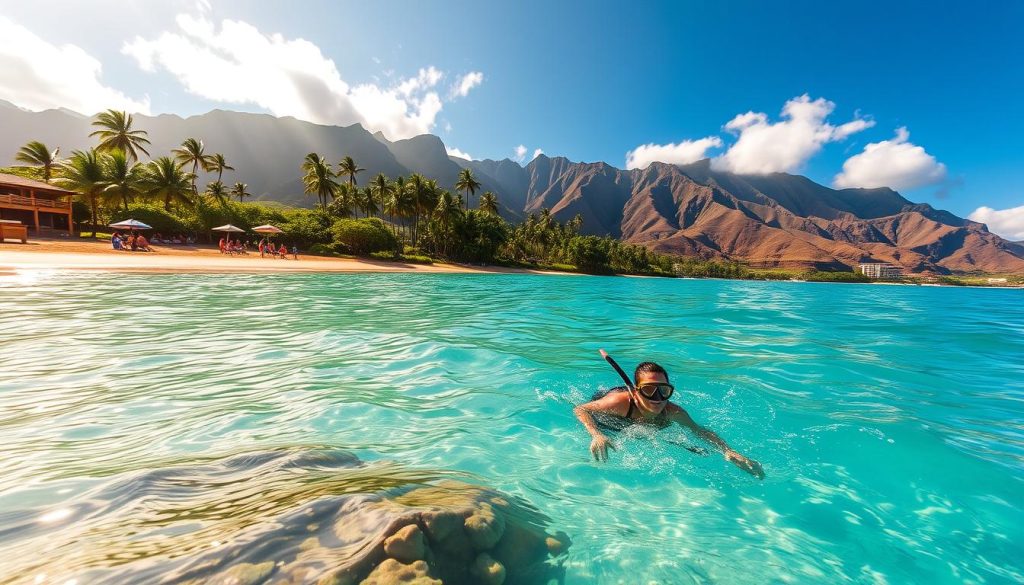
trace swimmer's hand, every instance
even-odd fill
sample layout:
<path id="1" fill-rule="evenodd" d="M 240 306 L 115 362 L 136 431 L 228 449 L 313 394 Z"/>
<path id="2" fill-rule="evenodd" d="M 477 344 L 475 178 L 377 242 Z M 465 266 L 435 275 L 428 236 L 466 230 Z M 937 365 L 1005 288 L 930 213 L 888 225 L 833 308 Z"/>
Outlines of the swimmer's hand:
<path id="1" fill-rule="evenodd" d="M 724 452 L 724 456 L 726 460 L 732 463 L 742 470 L 747 472 L 759 479 L 764 479 L 765 475 L 762 466 L 756 461 L 748 458 L 737 452 L 730 449 Z"/>
<path id="2" fill-rule="evenodd" d="M 608 448 L 614 450 L 616 449 L 613 443 L 604 435 L 599 434 L 593 437 L 590 447 L 590 451 L 596 461 L 607 461 L 608 457 Z"/>

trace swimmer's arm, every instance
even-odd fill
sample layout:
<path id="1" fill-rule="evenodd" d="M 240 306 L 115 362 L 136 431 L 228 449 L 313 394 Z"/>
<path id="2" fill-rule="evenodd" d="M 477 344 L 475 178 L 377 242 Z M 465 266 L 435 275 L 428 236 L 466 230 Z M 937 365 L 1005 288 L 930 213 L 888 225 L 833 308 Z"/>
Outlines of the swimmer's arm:
<path id="1" fill-rule="evenodd" d="M 574 413 L 593 438 L 589 449 L 597 461 L 607 460 L 607 448 L 615 449 L 614 445 L 599 429 L 592 415 L 593 412 L 602 412 L 621 416 L 625 414 L 620 394 L 626 393 L 614 393 L 601 398 L 578 406 L 574 408 Z"/>
<path id="2" fill-rule="evenodd" d="M 668 415 L 669 419 L 674 421 L 691 430 L 700 438 L 718 447 L 722 452 L 726 460 L 732 463 L 741 469 L 760 479 L 764 479 L 764 473 L 761 465 L 755 460 L 750 459 L 734 450 L 719 436 L 711 430 L 696 423 L 685 410 L 673 404 L 669 410 Z"/>

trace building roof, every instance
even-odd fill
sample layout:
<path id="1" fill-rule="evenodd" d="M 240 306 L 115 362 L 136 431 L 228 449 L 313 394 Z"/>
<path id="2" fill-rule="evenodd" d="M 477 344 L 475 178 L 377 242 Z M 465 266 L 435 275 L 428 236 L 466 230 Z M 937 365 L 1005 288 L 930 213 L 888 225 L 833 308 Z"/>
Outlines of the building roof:
<path id="1" fill-rule="evenodd" d="M 66 190 L 51 184 L 10 174 L 0 173 L 0 185 L 11 186 L 39 190 L 44 190 L 69 195 L 74 195 L 73 191 Z"/>

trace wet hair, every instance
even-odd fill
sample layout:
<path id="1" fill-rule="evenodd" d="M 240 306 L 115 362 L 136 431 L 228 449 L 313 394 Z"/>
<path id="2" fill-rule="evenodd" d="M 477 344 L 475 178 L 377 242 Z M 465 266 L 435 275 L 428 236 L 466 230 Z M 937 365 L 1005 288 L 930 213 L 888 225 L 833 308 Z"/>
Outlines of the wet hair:
<path id="1" fill-rule="evenodd" d="M 648 373 L 661 374 L 665 376 L 666 382 L 669 379 L 667 371 L 663 367 L 656 363 L 652 362 L 643 362 L 636 366 L 634 373 L 634 384 L 636 384 L 639 378 L 641 373 Z"/>

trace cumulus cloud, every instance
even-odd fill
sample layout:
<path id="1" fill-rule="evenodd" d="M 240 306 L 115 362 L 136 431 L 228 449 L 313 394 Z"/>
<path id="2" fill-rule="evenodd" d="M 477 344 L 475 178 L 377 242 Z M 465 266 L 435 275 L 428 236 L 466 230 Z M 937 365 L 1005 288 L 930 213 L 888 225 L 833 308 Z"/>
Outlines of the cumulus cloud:
<path id="1" fill-rule="evenodd" d="M 464 97 L 468 95 L 469 91 L 483 82 L 484 77 L 482 72 L 475 71 L 466 74 L 459 78 L 451 87 L 450 94 L 451 98 L 460 97 Z"/>
<path id="2" fill-rule="evenodd" d="M 539 156 L 545 152 L 540 148 L 536 148 L 533 153 L 531 157 L 531 160 L 535 159 Z"/>
<path id="3" fill-rule="evenodd" d="M 807 94 L 787 101 L 781 112 L 782 120 L 772 123 L 765 113 L 751 112 L 737 115 L 725 125 L 724 129 L 737 135 L 737 141 L 723 154 L 711 160 L 714 169 L 743 174 L 761 174 L 797 171 L 827 143 L 840 140 L 874 125 L 872 120 L 858 118 L 836 127 L 826 121 L 836 104 L 823 98 L 811 100 Z"/>
<path id="4" fill-rule="evenodd" d="M 909 133 L 905 127 L 897 128 L 896 135 L 893 139 L 867 144 L 862 152 L 849 158 L 844 162 L 842 172 L 834 177 L 833 185 L 838 188 L 857 187 L 868 188 L 889 187 L 895 190 L 907 190 L 942 182 L 946 179 L 947 170 L 945 165 L 939 162 L 922 148 L 909 142 Z"/>
<path id="5" fill-rule="evenodd" d="M 77 46 L 69 44 L 59 46 L 49 43 L 22 26 L 0 15 L 0 98 L 30 110 L 40 110 L 62 107 L 86 114 L 92 114 L 110 108 L 147 114 L 151 111 L 148 97 L 139 100 L 131 98 L 101 82 L 102 65 L 98 60 Z"/>
<path id="6" fill-rule="evenodd" d="M 654 162 L 659 162 L 671 164 L 688 164 L 705 158 L 708 150 L 722 146 L 722 140 L 716 135 L 695 140 L 686 140 L 673 144 L 658 145 L 652 143 L 640 146 L 626 153 L 626 169 L 644 169 Z"/>
<path id="7" fill-rule="evenodd" d="M 404 138 L 430 132 L 443 105 L 436 88 L 445 74 L 434 67 L 421 68 L 416 75 L 387 87 L 371 84 L 351 85 L 343 80 L 334 62 L 323 54 L 317 45 L 300 38 L 288 39 L 279 34 L 268 34 L 243 21 L 224 20 L 218 29 L 207 17 L 181 14 L 176 18 L 177 30 L 164 32 L 152 39 L 137 37 L 123 46 L 122 52 L 130 56 L 146 71 L 165 70 L 177 78 L 188 92 L 215 101 L 238 104 L 255 104 L 278 116 L 291 116 L 316 123 L 344 125 L 359 123 L 371 131 L 379 130 L 391 138 Z"/>
<path id="8" fill-rule="evenodd" d="M 514 160 L 519 162 L 523 162 L 528 151 L 527 146 L 520 144 L 514 148 Z"/>
<path id="9" fill-rule="evenodd" d="M 469 160 L 474 160 L 474 157 L 468 153 L 461 150 L 455 147 L 450 147 L 446 145 L 445 148 L 448 155 Z"/>
<path id="10" fill-rule="evenodd" d="M 999 210 L 984 206 L 978 208 L 968 216 L 970 220 L 987 224 L 990 231 L 1005 238 L 1016 241 L 1024 241 L 1024 205 L 1017 207 Z"/>

